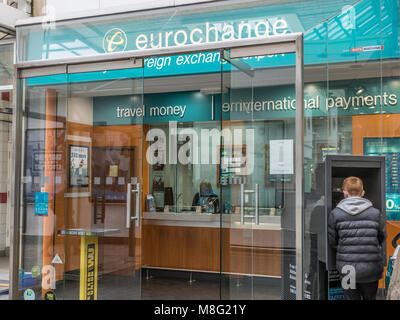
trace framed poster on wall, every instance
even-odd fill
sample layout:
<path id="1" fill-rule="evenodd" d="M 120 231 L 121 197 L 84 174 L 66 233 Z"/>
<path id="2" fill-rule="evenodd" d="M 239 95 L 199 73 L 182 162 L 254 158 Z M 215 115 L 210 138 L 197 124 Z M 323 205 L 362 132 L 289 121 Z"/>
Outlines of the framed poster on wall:
<path id="1" fill-rule="evenodd" d="M 265 155 L 265 172 L 266 178 L 265 180 L 266 186 L 273 187 L 280 185 L 288 187 L 292 187 L 294 182 L 294 141 L 290 139 L 282 139 L 280 140 L 269 140 L 270 143 L 265 145 L 264 149 Z"/>
<path id="2" fill-rule="evenodd" d="M 68 180 L 68 184 L 69 188 L 89 188 L 89 176 L 90 172 L 89 167 L 89 146 L 85 145 L 69 144 L 69 153 Z"/>

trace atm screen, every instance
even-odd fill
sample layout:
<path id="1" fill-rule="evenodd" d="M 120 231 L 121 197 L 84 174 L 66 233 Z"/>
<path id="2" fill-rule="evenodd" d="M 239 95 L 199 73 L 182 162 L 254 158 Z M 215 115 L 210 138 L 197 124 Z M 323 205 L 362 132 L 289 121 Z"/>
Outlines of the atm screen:
<path id="1" fill-rule="evenodd" d="M 332 208 L 335 208 L 340 201 L 344 198 L 342 190 L 342 185 L 344 178 L 332 178 Z"/>

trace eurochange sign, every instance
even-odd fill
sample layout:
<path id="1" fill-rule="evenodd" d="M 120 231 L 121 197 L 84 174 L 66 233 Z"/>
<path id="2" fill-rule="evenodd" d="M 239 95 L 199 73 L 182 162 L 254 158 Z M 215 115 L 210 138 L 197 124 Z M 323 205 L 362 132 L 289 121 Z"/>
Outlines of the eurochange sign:
<path id="1" fill-rule="evenodd" d="M 254 88 L 252 97 L 249 97 L 249 89 L 238 89 L 230 90 L 222 95 L 207 95 L 197 91 L 150 94 L 144 95 L 143 100 L 140 95 L 131 95 L 100 97 L 94 97 L 93 102 L 94 113 L 93 120 L 94 125 L 116 125 L 145 123 L 190 122 L 221 120 L 285 119 L 284 118 L 295 118 L 296 105 L 294 85 L 290 86 L 262 87 Z M 355 81 L 337 81 L 330 84 L 330 95 L 326 96 L 326 85 L 322 83 L 305 85 L 304 103 L 305 117 L 344 116 L 389 113 L 400 113 L 399 95 L 400 91 L 400 80 L 385 80 L 380 88 L 378 79 L 366 79 L 361 83 L 351 84 Z"/>

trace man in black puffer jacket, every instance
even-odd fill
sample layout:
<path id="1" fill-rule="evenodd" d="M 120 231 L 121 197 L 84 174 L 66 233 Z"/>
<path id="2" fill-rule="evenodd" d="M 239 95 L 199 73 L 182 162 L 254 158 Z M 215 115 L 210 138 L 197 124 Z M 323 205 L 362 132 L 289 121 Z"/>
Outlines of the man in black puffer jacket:
<path id="1" fill-rule="evenodd" d="M 328 224 L 328 235 L 329 245 L 336 250 L 336 268 L 341 273 L 342 277 L 348 273 L 348 266 L 353 267 L 355 271 L 355 275 L 356 289 L 344 288 L 344 296 L 346 300 L 375 300 L 378 287 L 379 280 L 382 276 L 383 270 L 385 263 L 385 253 L 384 246 L 386 235 L 386 223 L 384 215 L 377 209 L 373 207 L 372 203 L 367 199 L 363 198 L 365 192 L 363 186 L 361 179 L 354 177 L 348 177 L 343 181 L 342 189 L 345 197 L 329 215 Z"/>

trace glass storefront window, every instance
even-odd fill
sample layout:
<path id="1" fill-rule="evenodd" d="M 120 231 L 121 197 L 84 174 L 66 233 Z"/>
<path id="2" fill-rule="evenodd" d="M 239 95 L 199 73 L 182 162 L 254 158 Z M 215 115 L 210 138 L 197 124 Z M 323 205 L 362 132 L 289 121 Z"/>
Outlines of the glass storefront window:
<path id="1" fill-rule="evenodd" d="M 282 262 L 281 229 L 282 196 L 289 208 L 294 208 L 294 119 L 264 121 L 261 114 L 251 114 L 249 105 L 260 105 L 269 91 L 273 92 L 277 83 L 270 80 L 269 71 L 262 68 L 242 74 L 229 59 L 222 60 L 218 53 L 202 53 L 219 59 L 224 72 L 181 76 L 147 77 L 143 69 L 92 73 L 49 76 L 24 80 L 26 93 L 24 104 L 24 206 L 23 219 L 28 225 L 22 233 L 19 292 L 21 297 L 27 290 L 38 298 L 45 298 L 49 291 L 62 299 L 93 299 L 119 298 L 120 294 L 107 287 L 134 288 L 125 298 L 153 297 L 158 284 L 157 298 L 169 298 L 168 286 L 172 284 L 179 288 L 176 297 L 219 298 L 233 299 L 248 295 L 258 300 L 266 296 L 258 286 L 259 278 L 274 278 L 269 295 L 277 300 L 281 295 L 278 278 L 287 279 L 281 265 L 289 262 Z M 205 291 L 197 291 L 195 287 L 187 287 L 186 276 L 192 284 L 194 276 L 205 280 Z M 282 172 L 278 158 L 275 169 L 269 164 L 277 154 L 290 160 Z M 293 93 L 294 68 L 281 81 Z M 293 237 L 293 212 L 285 209 L 288 231 Z M 291 256 L 290 264 L 295 264 L 293 253 L 296 244 L 292 241 L 284 247 Z M 119 73 L 120 79 L 100 80 L 104 77 Z M 161 278 L 164 284 L 147 282 L 152 277 Z M 49 282 L 43 282 L 44 270 L 49 272 Z M 271 101 L 264 103 L 263 112 L 269 111 Z M 273 264 L 264 267 L 260 264 L 273 258 Z M 237 292 L 236 282 L 242 282 L 245 286 Z M 271 142 L 270 150 L 265 146 L 264 139 Z M 214 283 L 222 277 L 223 287 Z M 282 194 L 287 190 L 291 194 L 287 199 Z M 281 141 L 287 142 L 282 150 Z"/>
<path id="2" fill-rule="evenodd" d="M 304 299 L 343 299 L 338 270 L 327 271 L 327 243 L 325 209 L 325 159 L 326 154 L 348 155 L 385 156 L 387 169 L 386 174 L 386 213 L 388 234 L 387 258 L 394 252 L 389 242 L 399 230 L 396 202 L 397 197 L 396 180 L 397 173 L 393 171 L 393 166 L 397 167 L 396 125 L 394 120 L 399 112 L 397 82 L 398 55 L 391 51 L 392 46 L 388 39 L 399 31 L 393 25 L 398 25 L 397 14 L 393 14 L 393 6 L 398 6 L 398 2 L 382 1 L 361 1 L 345 8 L 333 19 L 324 22 L 314 28 L 314 37 L 306 37 L 305 46 L 315 47 L 313 44 L 321 43 L 319 55 L 326 57 L 325 63 L 320 66 L 320 72 L 318 76 L 311 66 L 305 68 L 305 78 L 311 81 L 317 77 L 321 82 L 317 85 L 305 83 L 305 95 L 315 94 L 321 97 L 322 114 L 317 110 L 310 110 L 305 119 L 305 198 L 304 202 L 305 236 L 305 246 L 303 254 L 305 273 L 303 277 L 305 285 Z M 381 279 L 379 286 L 378 298 L 382 298 L 386 284 Z M 343 196 L 341 192 L 336 193 L 333 208 Z M 341 185 L 344 178 L 335 182 Z M 337 63 L 337 59 L 343 59 L 343 63 Z M 364 188 L 368 195 L 368 184 Z"/>
<path id="3" fill-rule="evenodd" d="M 57 81 L 29 79 L 25 88 L 25 126 L 24 213 L 28 226 L 23 235 L 22 268 L 27 272 L 57 255 L 69 263 L 63 270 L 58 265 L 56 280 L 69 281 L 60 294 L 68 298 L 78 298 L 77 283 L 81 260 L 77 234 L 58 234 L 64 230 L 100 227 L 103 236 L 105 230 L 123 230 L 119 236 L 110 234 L 99 240 L 99 272 L 104 276 L 98 290 L 124 282 L 125 272 L 137 272 L 129 281 L 141 280 L 143 297 L 154 298 L 149 279 L 168 275 L 185 295 L 203 299 L 202 294 L 184 286 L 198 276 L 212 283 L 223 278 L 225 284 L 208 292 L 215 298 L 260 298 L 255 289 L 264 275 L 273 278 L 269 298 L 294 298 L 296 288 L 292 281 L 296 272 L 292 260 L 295 243 L 293 236 L 294 172 L 277 174 L 287 163 L 276 150 L 289 150 L 295 143 L 295 110 L 292 67 L 295 61 L 291 55 L 277 55 L 243 58 L 243 62 L 257 75 L 254 79 L 240 76 L 220 61 L 219 51 L 146 59 L 142 70 L 123 70 L 59 76 Z M 305 64 L 304 167 L 304 228 L 303 271 L 304 299 L 342 299 L 336 274 L 326 270 L 326 219 L 324 192 L 324 163 L 327 155 L 382 155 L 386 157 L 386 204 L 388 241 L 399 232 L 400 194 L 397 173 L 400 138 L 398 124 L 400 85 L 398 54 L 398 1 L 380 0 L 338 1 L 334 4 L 312 0 L 307 2 L 315 16 L 300 10 L 303 0 L 267 7 L 275 18 L 282 15 L 287 23 L 267 17 L 276 31 L 287 32 L 304 31 Z M 47 60 L 69 57 L 73 52 L 81 56 L 149 47 L 156 49 L 164 46 L 168 31 L 170 40 L 183 45 L 184 39 L 199 43 L 202 35 L 228 39 L 226 15 L 233 14 L 230 23 L 235 39 L 248 31 L 255 35 L 268 26 L 260 22 L 260 6 L 244 2 L 226 13 L 224 4 L 206 12 L 175 9 L 156 12 L 158 20 L 148 28 L 135 29 L 136 23 L 154 21 L 154 12 L 147 12 L 141 21 L 131 21 L 131 14 L 107 18 L 105 22 L 93 18 L 85 25 L 61 21 L 57 30 L 48 32 L 46 38 L 51 45 L 34 48 L 42 42 L 40 27 L 19 27 L 19 41 L 32 45 L 20 46 L 20 60 Z M 202 132 L 221 131 L 226 128 L 254 131 L 254 171 L 244 183 L 235 174 L 238 160 L 245 151 L 242 140 L 238 145 L 230 141 L 231 150 L 225 150 L 224 140 L 202 142 Z M 60 199 L 57 224 L 34 215 L 34 193 L 48 193 L 49 201 Z M 143 229 L 125 227 L 124 213 L 128 205 L 127 191 L 132 187 L 132 216 L 140 200 L 134 196 L 136 186 L 142 188 Z M 91 175 L 71 179 L 72 169 L 81 170 L 79 166 L 67 166 L 71 153 L 88 158 Z M 46 172 L 46 138 L 55 158 L 62 157 L 61 170 L 53 177 L 63 185 L 59 187 Z M 201 162 L 204 154 L 226 158 L 231 167 Z M 251 111 L 226 117 L 225 111 L 244 103 L 252 103 Z M 126 48 L 116 48 L 109 33 L 120 21 L 124 25 L 112 35 L 121 37 Z M 246 220 L 255 219 L 256 202 L 262 227 L 240 221 L 238 213 L 246 212 Z M 262 235 L 266 223 L 277 232 L 273 237 Z M 91 26 L 99 27 L 100 33 L 87 40 Z M 130 121 L 140 113 L 150 118 L 140 122 Z M 163 163 L 160 159 L 181 157 L 185 160 Z M 122 265 L 113 265 L 113 258 L 124 258 Z M 198 143 L 201 153 L 194 153 L 190 146 Z M 260 188 L 257 200 L 252 198 L 256 185 Z M 52 43 L 53 38 L 62 39 L 63 45 Z M 241 203 L 245 192 L 247 205 Z M 239 289 L 244 282 L 248 291 Z M 239 27 L 243 15 L 248 18 Z M 388 245 L 388 257 L 394 250 Z M 58 192 L 67 194 L 58 199 Z M 147 163 L 149 156 L 156 160 Z M 68 33 L 75 26 L 76 33 Z M 156 297 L 164 297 L 161 290 Z"/>

